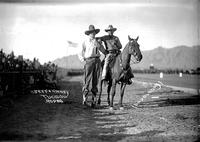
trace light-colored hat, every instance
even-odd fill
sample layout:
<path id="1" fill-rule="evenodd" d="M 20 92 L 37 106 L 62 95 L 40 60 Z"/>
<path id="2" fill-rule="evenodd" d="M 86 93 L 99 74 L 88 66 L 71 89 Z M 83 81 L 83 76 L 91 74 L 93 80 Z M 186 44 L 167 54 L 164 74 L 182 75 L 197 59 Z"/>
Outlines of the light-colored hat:
<path id="1" fill-rule="evenodd" d="M 89 25 L 89 30 L 85 31 L 85 34 L 88 35 L 91 33 L 95 32 L 96 34 L 99 33 L 100 29 L 95 29 L 94 25 Z"/>
<path id="2" fill-rule="evenodd" d="M 111 26 L 110 24 L 107 29 L 105 29 L 106 32 L 111 31 L 116 31 L 117 29 L 118 28 L 113 28 L 112 24 Z"/>

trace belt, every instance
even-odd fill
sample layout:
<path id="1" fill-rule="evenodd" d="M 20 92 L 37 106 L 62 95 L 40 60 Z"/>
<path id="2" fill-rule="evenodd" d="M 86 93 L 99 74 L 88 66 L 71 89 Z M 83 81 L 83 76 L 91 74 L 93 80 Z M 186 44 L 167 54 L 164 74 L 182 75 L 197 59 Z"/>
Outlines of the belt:
<path id="1" fill-rule="evenodd" d="M 86 58 L 86 60 L 91 59 L 99 59 L 101 57 L 97 56 L 93 56 L 95 57 L 90 57 Z"/>
<path id="2" fill-rule="evenodd" d="M 109 50 L 108 52 L 113 54 L 117 54 L 121 52 L 120 50 Z"/>

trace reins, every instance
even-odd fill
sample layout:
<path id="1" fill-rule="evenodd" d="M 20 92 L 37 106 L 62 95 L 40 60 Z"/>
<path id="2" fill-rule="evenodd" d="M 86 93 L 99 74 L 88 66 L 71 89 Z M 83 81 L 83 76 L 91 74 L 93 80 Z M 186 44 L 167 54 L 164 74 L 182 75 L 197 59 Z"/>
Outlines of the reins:
<path id="1" fill-rule="evenodd" d="M 132 64 L 135 64 L 139 62 L 131 58 L 131 60 L 129 61 L 131 61 L 128 66 L 130 66 L 126 69 L 124 68 L 122 64 L 122 53 L 118 56 L 121 56 L 119 58 L 120 62 L 120 66 L 123 72 L 126 72 L 130 69 Z M 131 64 L 131 62 L 132 62 L 132 63 Z"/>

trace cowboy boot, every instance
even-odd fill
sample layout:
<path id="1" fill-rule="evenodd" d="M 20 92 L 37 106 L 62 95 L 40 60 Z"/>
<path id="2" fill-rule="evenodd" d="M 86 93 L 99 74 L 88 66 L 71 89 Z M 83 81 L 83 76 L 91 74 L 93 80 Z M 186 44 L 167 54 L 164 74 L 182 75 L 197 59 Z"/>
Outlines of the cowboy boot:
<path id="1" fill-rule="evenodd" d="M 87 89 L 83 89 L 83 100 L 82 104 L 84 105 L 88 105 L 87 104 L 88 93 L 89 93 Z"/>
<path id="2" fill-rule="evenodd" d="M 95 107 L 97 103 L 96 92 L 93 92 L 92 90 L 92 99 L 91 108 L 95 108 Z"/>

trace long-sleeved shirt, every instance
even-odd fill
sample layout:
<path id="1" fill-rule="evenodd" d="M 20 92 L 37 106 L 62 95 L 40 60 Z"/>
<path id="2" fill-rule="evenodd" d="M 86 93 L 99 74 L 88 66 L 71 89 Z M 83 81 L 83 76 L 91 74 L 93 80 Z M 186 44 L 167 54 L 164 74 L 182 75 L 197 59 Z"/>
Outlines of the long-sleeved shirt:
<path id="1" fill-rule="evenodd" d="M 106 48 L 108 51 L 113 50 L 118 50 L 122 48 L 121 42 L 120 41 L 118 37 L 113 35 L 114 36 L 107 35 L 102 37 L 101 38 L 101 39 L 104 43 Z"/>
<path id="2" fill-rule="evenodd" d="M 104 49 L 103 45 L 99 43 L 96 39 L 97 38 L 93 38 L 93 39 L 89 37 L 83 42 L 81 52 L 79 56 L 79 58 L 82 62 L 83 61 L 88 58 L 95 57 L 99 57 L 101 56 L 99 51 L 100 51 L 104 54 L 106 54 L 106 50 Z"/>

